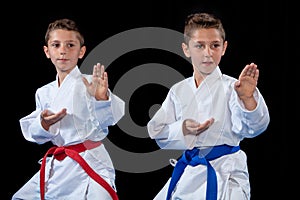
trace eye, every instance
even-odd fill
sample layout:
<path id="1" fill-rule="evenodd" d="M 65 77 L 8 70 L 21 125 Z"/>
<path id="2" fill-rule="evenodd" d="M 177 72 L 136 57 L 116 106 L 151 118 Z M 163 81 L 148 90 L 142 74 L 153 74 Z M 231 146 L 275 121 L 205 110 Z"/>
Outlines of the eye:
<path id="1" fill-rule="evenodd" d="M 221 47 L 221 44 L 219 43 L 215 43 L 211 45 L 211 48 L 217 48 Z"/>
<path id="2" fill-rule="evenodd" d="M 53 43 L 52 42 L 51 47 L 58 48 L 60 47 L 60 44 L 58 43 Z"/>
<path id="3" fill-rule="evenodd" d="M 200 44 L 196 44 L 195 47 L 195 48 L 199 49 L 203 48 L 204 45 Z"/>
<path id="4" fill-rule="evenodd" d="M 70 48 L 75 46 L 76 45 L 72 43 L 68 43 L 67 46 Z"/>

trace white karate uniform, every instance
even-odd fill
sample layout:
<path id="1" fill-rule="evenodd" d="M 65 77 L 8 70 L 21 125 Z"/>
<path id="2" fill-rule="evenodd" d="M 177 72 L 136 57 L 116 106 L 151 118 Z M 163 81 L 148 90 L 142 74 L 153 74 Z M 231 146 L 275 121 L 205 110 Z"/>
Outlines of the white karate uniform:
<path id="1" fill-rule="evenodd" d="M 268 109 L 266 104 L 261 94 L 257 88 L 254 94 L 258 106 L 252 112 L 245 109 L 234 88 L 235 78 L 222 74 L 218 66 L 201 84 L 197 89 L 195 84 L 194 77 L 190 77 L 174 85 L 170 90 L 166 98 L 161 107 L 153 117 L 147 124 L 148 131 L 151 138 L 155 139 L 160 148 L 165 149 L 177 149 L 181 150 L 192 149 L 195 147 L 199 148 L 201 154 L 202 150 L 213 146 L 226 144 L 232 146 L 238 146 L 244 138 L 252 138 L 257 136 L 265 131 L 270 121 Z M 237 200 L 250 199 L 250 186 L 246 155 L 241 149 L 237 152 L 223 156 L 209 162 L 216 171 L 218 186 L 218 199 L 225 200 Z M 175 200 L 205 200 L 206 194 L 206 189 L 207 167 L 202 164 L 197 166 L 187 166 L 183 174 L 179 180 L 171 198 Z M 212 117 L 216 120 L 206 131 L 197 136 L 193 135 L 184 136 L 182 130 L 182 124 L 185 119 L 193 119 L 201 123 Z M 157 200 L 166 200 L 166 197 L 170 179 L 169 180 L 154 199 Z"/>
<path id="2" fill-rule="evenodd" d="M 98 101 L 93 97 L 89 95 L 82 80 L 82 75 L 91 81 L 91 75 L 81 74 L 77 65 L 67 76 L 59 88 L 57 79 L 56 80 L 38 89 L 35 96 L 36 104 L 36 110 L 30 114 L 20 119 L 21 130 L 26 140 L 42 144 L 50 141 L 57 146 L 68 146 L 84 142 L 85 140 L 100 141 L 104 139 L 108 133 L 108 127 L 116 124 L 124 114 L 125 102 L 108 90 L 109 99 L 105 101 Z M 45 174 L 45 199 L 73 200 L 98 199 L 107 200 L 111 199 L 109 193 L 101 186 L 90 177 L 87 174 L 78 163 L 68 156 L 61 161 L 54 159 L 52 156 L 47 158 Z M 79 153 L 95 172 L 97 173 L 115 189 L 115 172 L 113 164 L 109 155 L 105 148 L 104 144 L 95 148 Z M 13 200 L 17 199 L 36 200 L 40 199 L 40 188 L 39 179 L 40 175 L 38 171 L 20 190 L 16 192 L 12 198 Z M 67 115 L 60 121 L 50 127 L 49 132 L 43 129 L 40 122 L 40 114 L 45 109 L 49 109 L 55 112 L 59 111 L 64 108 L 67 108 Z"/>

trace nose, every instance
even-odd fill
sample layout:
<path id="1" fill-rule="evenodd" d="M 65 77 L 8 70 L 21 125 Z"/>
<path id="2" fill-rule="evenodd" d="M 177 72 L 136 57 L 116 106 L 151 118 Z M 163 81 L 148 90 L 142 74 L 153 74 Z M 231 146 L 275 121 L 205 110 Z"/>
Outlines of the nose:
<path id="1" fill-rule="evenodd" d="M 65 55 L 67 50 L 67 46 L 63 45 L 61 45 L 60 49 L 60 53 L 61 55 Z"/>
<path id="2" fill-rule="evenodd" d="M 204 52 L 205 56 L 210 57 L 212 52 L 211 51 L 210 46 L 206 45 L 205 50 L 204 48 Z"/>

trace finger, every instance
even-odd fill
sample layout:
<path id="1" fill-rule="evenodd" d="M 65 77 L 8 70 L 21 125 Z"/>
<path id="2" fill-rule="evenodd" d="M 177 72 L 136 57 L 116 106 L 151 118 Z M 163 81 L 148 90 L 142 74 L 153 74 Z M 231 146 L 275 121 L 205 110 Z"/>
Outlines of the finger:
<path id="1" fill-rule="evenodd" d="M 60 112 L 61 113 L 67 114 L 65 113 L 67 113 L 67 109 L 66 108 L 62 108 Z"/>
<path id="2" fill-rule="evenodd" d="M 102 80 L 104 77 L 104 71 L 105 73 L 104 65 L 101 65 L 100 70 L 100 76 Z"/>
<path id="3" fill-rule="evenodd" d="M 207 121 L 209 121 L 209 126 L 213 124 L 214 122 L 214 118 L 211 118 Z"/>
<path id="4" fill-rule="evenodd" d="M 96 64 L 97 73 L 98 77 L 101 77 L 102 71 L 102 65 L 99 63 Z"/>
<path id="5" fill-rule="evenodd" d="M 254 78 L 257 72 L 257 65 L 256 65 L 252 63 L 251 62 L 251 66 L 249 70 L 250 72 L 250 76 Z"/>
<path id="6" fill-rule="evenodd" d="M 45 119 L 43 118 L 46 117 L 47 110 L 43 110 L 40 115 L 41 119 Z"/>
<path id="7" fill-rule="evenodd" d="M 85 86 L 88 87 L 89 85 L 89 84 L 88 80 L 84 77 L 82 77 L 82 80 Z"/>
<path id="8" fill-rule="evenodd" d="M 240 86 L 240 81 L 239 80 L 234 83 L 234 87 L 236 88 Z"/>
<path id="9" fill-rule="evenodd" d="M 199 130 L 202 129 L 203 129 L 207 128 L 213 124 L 214 120 L 214 118 L 211 118 L 209 119 L 203 123 L 199 126 Z"/>
<path id="10" fill-rule="evenodd" d="M 252 71 L 249 67 L 249 69 L 247 69 L 246 74 L 246 76 L 251 76 L 252 75 Z"/>
<path id="11" fill-rule="evenodd" d="M 95 64 L 93 67 L 93 75 L 92 73 L 93 77 L 97 77 L 97 73 L 96 66 Z"/>
<path id="12" fill-rule="evenodd" d="M 242 71 L 240 75 L 240 77 L 248 75 L 247 74 L 248 70 L 250 66 L 251 65 L 246 65 Z"/>
<path id="13" fill-rule="evenodd" d="M 254 77 L 255 73 L 256 67 L 252 62 L 247 69 L 246 75 L 249 76 Z"/>
<path id="14" fill-rule="evenodd" d="M 103 75 L 103 79 L 107 84 L 108 80 L 108 76 L 107 72 L 104 72 Z"/>
<path id="15" fill-rule="evenodd" d="M 257 68 L 255 71 L 254 79 L 257 81 L 259 76 L 259 70 Z"/>
<path id="16" fill-rule="evenodd" d="M 253 78 L 255 78 L 256 75 L 257 65 L 253 63 L 246 65 L 244 69 L 242 71 L 240 75 L 240 79 L 241 78 L 244 76 L 249 76 Z"/>

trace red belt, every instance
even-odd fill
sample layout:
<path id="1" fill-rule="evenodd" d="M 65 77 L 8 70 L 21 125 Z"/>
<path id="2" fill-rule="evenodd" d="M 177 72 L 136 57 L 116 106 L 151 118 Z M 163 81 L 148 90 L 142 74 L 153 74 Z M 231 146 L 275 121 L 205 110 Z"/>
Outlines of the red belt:
<path id="1" fill-rule="evenodd" d="M 118 197 L 114 189 L 99 175 L 91 168 L 88 164 L 79 154 L 79 153 L 89 149 L 92 149 L 101 145 L 100 141 L 96 142 L 88 140 L 83 143 L 81 143 L 74 145 L 58 147 L 56 146 L 52 147 L 47 151 L 42 160 L 42 162 L 40 170 L 40 192 L 41 200 L 44 200 L 45 192 L 45 171 L 46 157 L 49 155 L 53 154 L 55 159 L 59 160 L 63 160 L 66 156 L 68 156 L 79 163 L 82 168 L 86 171 L 86 173 L 98 183 L 106 189 L 111 196 L 113 200 L 118 200 Z"/>

